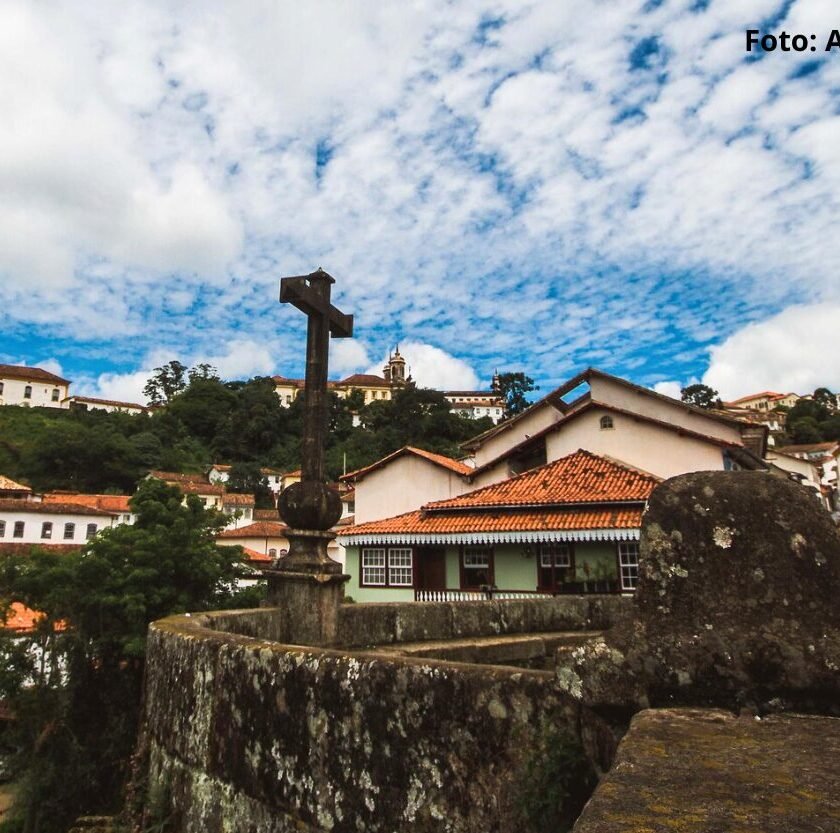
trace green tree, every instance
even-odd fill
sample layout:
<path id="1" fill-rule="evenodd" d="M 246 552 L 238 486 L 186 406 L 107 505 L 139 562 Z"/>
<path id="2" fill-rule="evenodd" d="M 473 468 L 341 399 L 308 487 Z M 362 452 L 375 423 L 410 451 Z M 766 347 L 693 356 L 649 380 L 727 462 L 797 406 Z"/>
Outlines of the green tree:
<path id="1" fill-rule="evenodd" d="M 505 372 L 498 375 L 498 388 L 505 401 L 505 413 L 506 419 L 525 410 L 532 403 L 526 398 L 529 392 L 539 390 L 539 386 L 535 386 L 533 379 L 522 372 Z"/>
<path id="2" fill-rule="evenodd" d="M 158 406 L 166 404 L 186 387 L 187 377 L 187 367 L 177 360 L 172 360 L 166 364 L 154 369 L 154 374 L 147 382 L 143 391 L 149 404 Z"/>
<path id="3" fill-rule="evenodd" d="M 829 411 L 835 411 L 837 406 L 837 402 L 835 394 L 825 387 L 818 387 L 813 394 L 813 401 L 821 405 Z"/>
<path id="4" fill-rule="evenodd" d="M 787 427 L 787 433 L 794 444 L 805 444 L 818 443 L 823 441 L 823 436 L 820 428 L 820 424 L 813 416 L 803 416 L 793 422 L 788 422 Z"/>
<path id="5" fill-rule="evenodd" d="M 697 383 L 693 384 L 681 389 L 681 397 L 682 401 L 694 406 L 706 409 L 719 408 L 723 406 L 719 396 L 718 391 L 706 385 Z"/>
<path id="6" fill-rule="evenodd" d="M 148 622 L 173 613 L 214 607 L 231 602 L 241 549 L 215 546 L 214 537 L 225 522 L 220 513 L 205 510 L 193 495 L 183 502 L 180 490 L 155 480 L 144 482 L 132 500 L 137 523 L 109 528 L 78 554 L 64 555 L 35 550 L 30 556 L 5 559 L 0 577 L 0 594 L 46 614 L 41 628 L 55 635 L 54 626 L 63 622 L 54 651 L 62 655 L 67 679 L 62 685 L 54 678 L 37 679 L 34 686 L 19 686 L 11 701 L 20 718 L 24 779 L 16 810 L 27 833 L 63 833 L 75 817 L 84 812 L 111 812 L 118 808 L 137 729 Z"/>
<path id="7" fill-rule="evenodd" d="M 228 491 L 243 494 L 251 494 L 255 496 L 256 506 L 260 508 L 274 508 L 273 494 L 270 489 L 266 476 L 262 473 L 260 464 L 256 462 L 240 462 L 232 464 L 226 486 Z"/>
<path id="8" fill-rule="evenodd" d="M 237 395 L 228 388 L 217 378 L 207 376 L 191 375 L 189 383 L 183 391 L 172 398 L 167 407 L 168 413 L 181 422 L 188 433 L 208 447 L 212 445 L 221 427 L 237 407 Z"/>

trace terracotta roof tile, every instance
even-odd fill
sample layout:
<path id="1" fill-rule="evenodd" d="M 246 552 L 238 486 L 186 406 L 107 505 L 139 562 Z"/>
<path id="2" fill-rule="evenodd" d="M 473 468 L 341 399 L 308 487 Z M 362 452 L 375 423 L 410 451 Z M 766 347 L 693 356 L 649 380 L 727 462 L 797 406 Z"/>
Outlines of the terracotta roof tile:
<path id="1" fill-rule="evenodd" d="M 288 527 L 284 524 L 279 522 L 263 521 L 259 521 L 237 529 L 225 530 L 216 537 L 221 539 L 254 538 L 286 537 Z"/>
<path id="2" fill-rule="evenodd" d="M 242 547 L 244 553 L 248 562 L 258 564 L 270 564 L 273 560 L 271 556 L 246 547 Z"/>
<path id="3" fill-rule="evenodd" d="M 368 387 L 381 387 L 388 388 L 392 386 L 382 377 L 371 374 L 353 374 L 338 382 L 339 385 L 352 385 Z"/>
<path id="4" fill-rule="evenodd" d="M 591 503 L 606 503 L 620 501 L 645 501 L 661 479 L 584 450 L 579 450 L 572 454 L 499 483 L 484 487 L 460 496 L 430 504 L 426 509 L 433 511 L 446 509 L 503 506 L 548 505 Z"/>
<path id="5" fill-rule="evenodd" d="M 40 368 L 0 364 L 0 377 L 21 379 L 27 381 L 36 381 L 67 385 L 71 384 L 68 380 Z"/>
<path id="6" fill-rule="evenodd" d="M 406 454 L 411 454 L 421 457 L 434 464 L 448 469 L 460 475 L 466 475 L 473 472 L 473 468 L 451 457 L 410 446 L 405 446 L 377 461 L 365 467 L 342 476 L 341 480 L 359 480 L 368 474 L 389 463 L 393 460 Z"/>
<path id="7" fill-rule="evenodd" d="M 636 529 L 640 528 L 643 507 L 625 508 L 587 510 L 583 509 L 519 510 L 507 510 L 503 512 L 469 511 L 454 513 L 428 513 L 420 510 L 387 519 L 369 522 L 349 527 L 341 531 L 340 537 L 376 534 L 443 534 L 501 532 L 554 531 L 600 529 Z"/>
<path id="8" fill-rule="evenodd" d="M 112 400 L 74 395 L 68 399 L 72 402 L 80 402 L 101 405 L 105 405 L 124 408 L 140 409 L 142 411 L 146 411 L 147 407 L 138 403 Z"/>
<path id="9" fill-rule="evenodd" d="M 7 542 L 0 542 L 0 554 L 7 555 L 31 555 L 33 549 L 37 548 L 58 554 L 66 554 L 78 551 L 83 548 L 83 544 L 75 544 L 29 543 L 16 543 L 5 541 Z"/>
<path id="10" fill-rule="evenodd" d="M 159 470 L 150 470 L 148 476 L 170 483 L 195 483 L 208 484 L 207 477 L 204 475 L 196 473 L 186 473 L 170 472 Z"/>
<path id="11" fill-rule="evenodd" d="M 126 514 L 131 513 L 129 502 L 132 496 L 124 495 L 91 494 L 56 492 L 44 494 L 42 499 L 44 504 L 70 504 L 79 505 L 111 512 Z"/>
<path id="12" fill-rule="evenodd" d="M 93 515 L 99 516 L 113 514 L 112 510 L 107 510 L 68 501 L 46 502 L 22 499 L 0 499 L 0 511 L 10 511 L 22 513 L 49 514 L 60 514 Z"/>
<path id="13" fill-rule="evenodd" d="M 255 509 L 253 515 L 254 521 L 270 521 L 279 522 L 280 518 L 279 511 L 276 509 Z"/>
<path id="14" fill-rule="evenodd" d="M 223 498 L 223 505 L 226 506 L 230 505 L 235 506 L 254 506 L 255 502 L 255 498 L 253 494 L 226 493 Z"/>

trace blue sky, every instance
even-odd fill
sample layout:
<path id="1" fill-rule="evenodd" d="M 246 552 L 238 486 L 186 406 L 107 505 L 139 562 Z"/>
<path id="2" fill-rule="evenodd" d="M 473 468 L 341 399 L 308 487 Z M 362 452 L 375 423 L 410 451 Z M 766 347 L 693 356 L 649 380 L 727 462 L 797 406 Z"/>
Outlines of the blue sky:
<path id="1" fill-rule="evenodd" d="M 840 286 L 834 252 L 840 210 L 840 51 L 824 54 L 822 44 L 838 22 L 834 0 L 502 2 L 250 2 L 238 8 L 214 2 L 5 2 L 0 15 L 0 361 L 50 366 L 74 381 L 74 392 L 136 399 L 151 368 L 170 359 L 213 362 L 228 378 L 303 372 L 304 316 L 277 303 L 279 277 L 324 268 L 336 277 L 336 303 L 356 316 L 356 337 L 332 345 L 333 376 L 377 368 L 397 341 L 421 384 L 458 389 L 487 383 L 494 369 L 525 370 L 546 389 L 591 364 L 668 392 L 702 379 L 730 398 L 758 389 L 811 390 L 820 383 L 840 389 Z M 745 54 L 745 29 L 816 33 L 820 52 Z"/>

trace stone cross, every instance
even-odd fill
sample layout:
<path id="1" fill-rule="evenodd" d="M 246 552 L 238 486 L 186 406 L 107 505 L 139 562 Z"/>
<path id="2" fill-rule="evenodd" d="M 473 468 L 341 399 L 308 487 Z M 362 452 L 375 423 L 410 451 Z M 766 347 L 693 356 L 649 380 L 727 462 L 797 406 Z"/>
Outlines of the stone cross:
<path id="1" fill-rule="evenodd" d="M 292 304 L 308 316 L 304 414 L 304 429 L 302 445 L 302 480 L 324 483 L 324 445 L 327 426 L 327 388 L 329 337 L 343 338 L 352 336 L 353 326 L 353 316 L 344 314 L 330 303 L 331 286 L 336 281 L 320 268 L 315 272 L 305 276 L 288 277 L 281 279 L 280 302 Z"/>

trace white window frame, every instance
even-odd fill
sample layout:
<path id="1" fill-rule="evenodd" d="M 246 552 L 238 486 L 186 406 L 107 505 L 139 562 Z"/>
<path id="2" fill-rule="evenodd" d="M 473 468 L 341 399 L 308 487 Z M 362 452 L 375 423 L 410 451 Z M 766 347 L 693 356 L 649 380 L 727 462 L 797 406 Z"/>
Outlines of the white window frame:
<path id="1" fill-rule="evenodd" d="M 463 558 L 463 569 L 480 569 L 489 570 L 490 566 L 491 551 L 490 547 L 483 545 L 469 545 L 464 547 Z"/>
<path id="2" fill-rule="evenodd" d="M 361 585 L 366 586 L 383 587 L 387 586 L 387 549 L 383 547 L 363 547 L 360 556 L 361 573 L 360 577 Z"/>
<path id="3" fill-rule="evenodd" d="M 387 556 L 388 568 L 387 582 L 389 586 L 398 587 L 413 587 L 413 552 L 411 548 L 389 548 Z"/>
<path id="4" fill-rule="evenodd" d="M 51 539 L 53 531 L 53 522 L 48 521 L 42 523 L 41 539 Z"/>
<path id="5" fill-rule="evenodd" d="M 618 547 L 619 574 L 620 576 L 621 590 L 625 592 L 631 592 L 635 591 L 638 583 L 639 561 L 639 543 L 634 541 L 627 542 L 619 542 Z"/>

